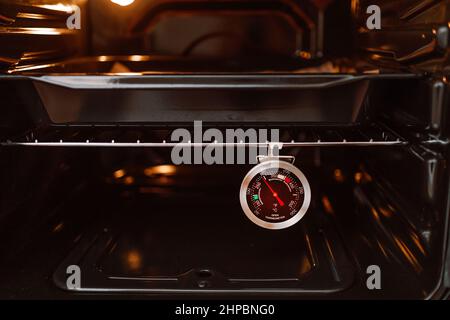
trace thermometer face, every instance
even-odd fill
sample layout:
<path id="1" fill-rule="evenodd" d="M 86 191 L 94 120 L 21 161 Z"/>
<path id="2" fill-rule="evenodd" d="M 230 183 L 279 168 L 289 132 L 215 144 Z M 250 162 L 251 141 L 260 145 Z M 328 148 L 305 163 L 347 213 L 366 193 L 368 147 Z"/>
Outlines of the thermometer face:
<path id="1" fill-rule="evenodd" d="M 309 184 L 303 173 L 293 165 L 284 161 L 274 160 L 270 160 L 262 163 L 251 170 L 245 178 L 241 187 L 240 195 L 241 205 L 245 213 L 250 220 L 259 226 L 268 229 L 284 229 L 292 226 L 301 220 L 306 213 L 309 207 L 311 199 L 311 193 Z"/>

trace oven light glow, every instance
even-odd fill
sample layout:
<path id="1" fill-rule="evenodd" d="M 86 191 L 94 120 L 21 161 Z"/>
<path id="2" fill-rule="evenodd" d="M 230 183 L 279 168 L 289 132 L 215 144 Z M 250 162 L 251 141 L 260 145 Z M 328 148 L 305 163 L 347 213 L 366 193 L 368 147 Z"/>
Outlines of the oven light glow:
<path id="1" fill-rule="evenodd" d="M 135 178 L 131 176 L 127 176 L 126 178 L 125 176 L 124 183 L 125 185 L 130 186 L 134 184 L 135 182 Z"/>
<path id="2" fill-rule="evenodd" d="M 70 30 L 60 28 L 56 28 L 34 27 L 27 27 L 9 28 L 5 27 L 2 31 L 10 32 L 14 32 L 15 34 L 19 34 L 40 35 L 59 35 L 70 32 Z"/>
<path id="3" fill-rule="evenodd" d="M 122 169 L 115 171 L 114 174 L 114 178 L 119 179 L 121 179 L 126 176 L 126 171 Z"/>
<path id="4" fill-rule="evenodd" d="M 130 57 L 130 61 L 137 62 L 141 62 L 145 60 L 146 58 L 146 56 L 138 55 L 133 55 L 131 56 Z"/>
<path id="5" fill-rule="evenodd" d="M 51 4 L 41 5 L 37 6 L 39 7 L 50 10 L 63 12 L 70 13 L 74 12 L 76 8 L 76 6 L 63 4 L 61 3 L 57 3 L 59 4 Z"/>
<path id="6" fill-rule="evenodd" d="M 155 176 L 156 175 L 171 176 L 176 174 L 176 167 L 172 165 L 162 165 L 158 166 L 150 167 L 146 169 L 145 168 L 144 174 L 149 177 Z"/>
<path id="7" fill-rule="evenodd" d="M 118 5 L 123 6 L 123 7 L 128 6 L 134 3 L 136 1 L 134 0 L 112 0 L 110 1 Z"/>
<path id="8" fill-rule="evenodd" d="M 327 196 L 323 196 L 322 199 L 322 203 L 325 210 L 328 214 L 334 214 L 334 210 L 332 205 L 328 197 Z"/>
<path id="9" fill-rule="evenodd" d="M 128 266 L 131 270 L 139 270 L 142 266 L 142 259 L 141 254 L 137 251 L 133 250 L 128 253 L 126 258 Z"/>
<path id="10" fill-rule="evenodd" d="M 334 177 L 335 181 L 336 181 L 340 183 L 341 183 L 345 181 L 345 178 L 342 171 L 340 169 L 336 169 L 334 172 Z"/>
<path id="11" fill-rule="evenodd" d="M 354 179 L 357 184 L 360 184 L 362 181 L 363 177 L 363 173 L 359 172 L 358 172 L 356 173 L 355 174 Z"/>

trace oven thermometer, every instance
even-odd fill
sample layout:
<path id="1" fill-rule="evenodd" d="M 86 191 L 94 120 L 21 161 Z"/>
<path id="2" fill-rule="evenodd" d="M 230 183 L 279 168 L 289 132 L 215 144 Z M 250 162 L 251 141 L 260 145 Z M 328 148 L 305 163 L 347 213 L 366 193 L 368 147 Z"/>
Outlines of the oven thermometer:
<path id="1" fill-rule="evenodd" d="M 251 170 L 244 179 L 240 191 L 240 200 L 243 211 L 250 220 L 257 225 L 263 228 L 274 230 L 286 229 L 298 223 L 305 215 L 310 205 L 311 199 L 311 191 L 309 183 L 306 177 L 299 169 L 289 162 L 281 160 L 278 158 L 269 158 L 258 165 Z"/>

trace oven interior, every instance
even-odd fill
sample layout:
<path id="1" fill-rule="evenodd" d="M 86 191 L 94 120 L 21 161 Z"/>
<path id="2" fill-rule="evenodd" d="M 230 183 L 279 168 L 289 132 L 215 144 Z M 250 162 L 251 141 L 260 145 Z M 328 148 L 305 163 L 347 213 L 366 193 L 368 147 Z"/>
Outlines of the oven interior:
<path id="1" fill-rule="evenodd" d="M 408 299 L 442 298 L 450 282 L 447 251 L 449 190 L 448 143 L 448 1 L 375 1 L 382 10 L 382 31 L 366 29 L 368 1 L 285 0 L 225 1 L 186 0 L 124 1 L 32 1 L 4 0 L 0 4 L 0 90 L 2 113 L 0 120 L 0 271 L 0 298 L 79 298 L 116 295 L 122 297 L 174 296 Z M 312 184 L 312 204 L 305 218 L 292 228 L 278 231 L 261 229 L 245 218 L 239 203 L 239 186 L 252 165 L 192 164 L 174 165 L 171 159 L 171 133 L 181 127 L 194 134 L 194 121 L 203 121 L 203 129 L 279 129 L 283 155 L 291 155 Z M 72 264 L 82 269 L 81 289 L 73 291 L 66 289 L 67 269 Z M 367 290 L 368 266 L 378 265 L 382 272 L 382 290 Z M 226 151 L 249 148 L 237 144 Z M 69 30 L 68 21 L 77 27 Z"/>

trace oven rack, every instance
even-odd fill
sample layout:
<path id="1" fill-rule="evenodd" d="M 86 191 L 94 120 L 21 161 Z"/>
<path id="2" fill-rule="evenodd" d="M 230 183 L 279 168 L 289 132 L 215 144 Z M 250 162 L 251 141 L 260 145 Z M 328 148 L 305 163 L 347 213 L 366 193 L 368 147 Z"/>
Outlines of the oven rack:
<path id="1" fill-rule="evenodd" d="M 15 139 L 6 140 L 1 142 L 1 146 L 52 147 L 119 147 L 147 148 L 200 147 L 214 146 L 227 148 L 232 147 L 268 147 L 278 145 L 279 148 L 357 146 L 363 147 L 378 146 L 400 146 L 409 144 L 406 140 L 392 130 L 379 124 L 372 124 L 367 126 L 332 127 L 328 126 L 286 127 L 280 128 L 268 127 L 264 129 L 279 129 L 280 142 L 263 141 L 255 142 L 240 141 L 230 142 L 198 142 L 194 140 L 182 143 L 171 141 L 171 135 L 175 128 L 157 128 L 149 126 L 134 126 L 128 125 L 106 126 L 63 126 L 51 127 L 44 130 L 37 130 L 28 132 Z M 186 128 L 194 137 L 193 128 Z M 221 129 L 223 136 L 226 136 L 225 129 Z M 257 127 L 257 131 L 265 128 Z"/>

